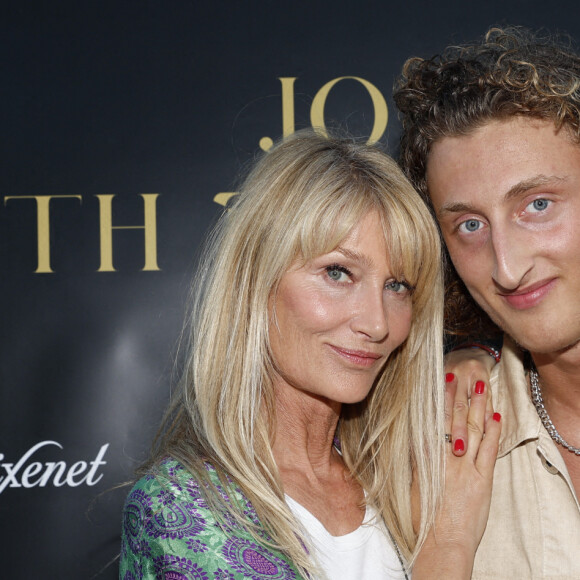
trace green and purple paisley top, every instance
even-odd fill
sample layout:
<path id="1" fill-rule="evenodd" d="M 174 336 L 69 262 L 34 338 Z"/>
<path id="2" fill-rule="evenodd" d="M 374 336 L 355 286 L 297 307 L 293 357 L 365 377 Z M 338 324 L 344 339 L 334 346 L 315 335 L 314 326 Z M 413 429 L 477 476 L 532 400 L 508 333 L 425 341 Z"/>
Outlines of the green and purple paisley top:
<path id="1" fill-rule="evenodd" d="M 173 580 L 280 580 L 303 579 L 290 560 L 282 553 L 259 543 L 226 510 L 220 515 L 221 523 L 208 507 L 201 492 L 201 484 L 179 463 L 168 458 L 152 473 L 141 478 L 129 493 L 124 506 L 120 568 L 120 580 L 154 579 Z M 233 500 L 241 507 L 250 524 L 259 524 L 255 510 L 239 488 L 233 486 L 226 492 L 212 466 L 206 465 L 210 477 L 227 504 Z M 264 530 L 261 534 L 266 541 L 270 538 Z"/>

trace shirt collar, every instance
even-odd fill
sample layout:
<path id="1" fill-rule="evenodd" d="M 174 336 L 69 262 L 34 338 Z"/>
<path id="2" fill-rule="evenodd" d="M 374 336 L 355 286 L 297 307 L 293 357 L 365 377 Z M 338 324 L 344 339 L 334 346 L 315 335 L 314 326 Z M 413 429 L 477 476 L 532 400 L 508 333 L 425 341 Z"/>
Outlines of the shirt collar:
<path id="1" fill-rule="evenodd" d="M 500 440 L 498 457 L 504 456 L 517 446 L 526 441 L 540 438 L 541 423 L 536 410 L 531 400 L 526 374 L 523 364 L 523 351 L 506 334 L 503 344 L 501 361 L 493 370 L 491 376 L 492 398 L 495 410 L 502 415 L 502 432 Z"/>

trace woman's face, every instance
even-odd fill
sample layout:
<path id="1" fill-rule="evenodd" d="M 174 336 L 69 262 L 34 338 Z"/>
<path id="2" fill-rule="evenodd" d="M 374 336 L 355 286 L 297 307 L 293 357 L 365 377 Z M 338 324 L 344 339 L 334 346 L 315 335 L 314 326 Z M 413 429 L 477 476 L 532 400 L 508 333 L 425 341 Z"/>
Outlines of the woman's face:
<path id="1" fill-rule="evenodd" d="M 270 327 L 270 338 L 276 369 L 275 384 L 277 389 L 286 389 L 295 394 L 311 396 L 341 403 L 353 403 L 363 400 L 368 394 L 378 374 L 390 355 L 408 336 L 412 312 L 411 290 L 403 280 L 396 279 L 391 271 L 388 251 L 379 216 L 376 212 L 370 212 L 351 231 L 344 241 L 332 252 L 320 256 L 303 265 L 297 264 L 289 269 L 282 277 L 277 291 L 271 298 L 272 320 Z"/>

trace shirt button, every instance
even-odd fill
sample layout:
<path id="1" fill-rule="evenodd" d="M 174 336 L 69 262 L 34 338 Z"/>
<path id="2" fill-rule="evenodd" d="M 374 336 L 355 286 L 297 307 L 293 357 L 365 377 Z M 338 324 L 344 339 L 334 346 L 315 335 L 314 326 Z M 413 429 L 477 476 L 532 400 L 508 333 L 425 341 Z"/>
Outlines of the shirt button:
<path id="1" fill-rule="evenodd" d="M 541 460 L 544 467 L 549 473 L 554 475 L 558 473 L 558 469 L 552 464 L 544 457 L 542 457 Z"/>

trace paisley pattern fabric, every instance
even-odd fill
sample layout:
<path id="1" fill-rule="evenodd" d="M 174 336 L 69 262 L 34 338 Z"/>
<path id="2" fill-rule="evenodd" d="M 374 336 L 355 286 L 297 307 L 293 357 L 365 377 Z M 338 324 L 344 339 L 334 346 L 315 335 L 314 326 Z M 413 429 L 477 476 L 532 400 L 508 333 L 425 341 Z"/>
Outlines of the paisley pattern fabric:
<path id="1" fill-rule="evenodd" d="M 165 460 L 155 472 L 140 479 L 129 493 L 124 506 L 120 568 L 120 580 L 154 579 L 171 580 L 297 580 L 302 578 L 289 560 L 281 553 L 258 543 L 241 525 L 226 512 L 220 514 L 221 525 L 203 499 L 199 483 L 177 461 Z M 226 493 L 211 465 L 206 465 L 210 477 L 226 503 L 233 501 L 242 506 L 249 523 L 259 523 L 256 513 L 249 501 L 238 488 Z M 267 533 L 263 532 L 264 539 L 268 540 Z"/>

